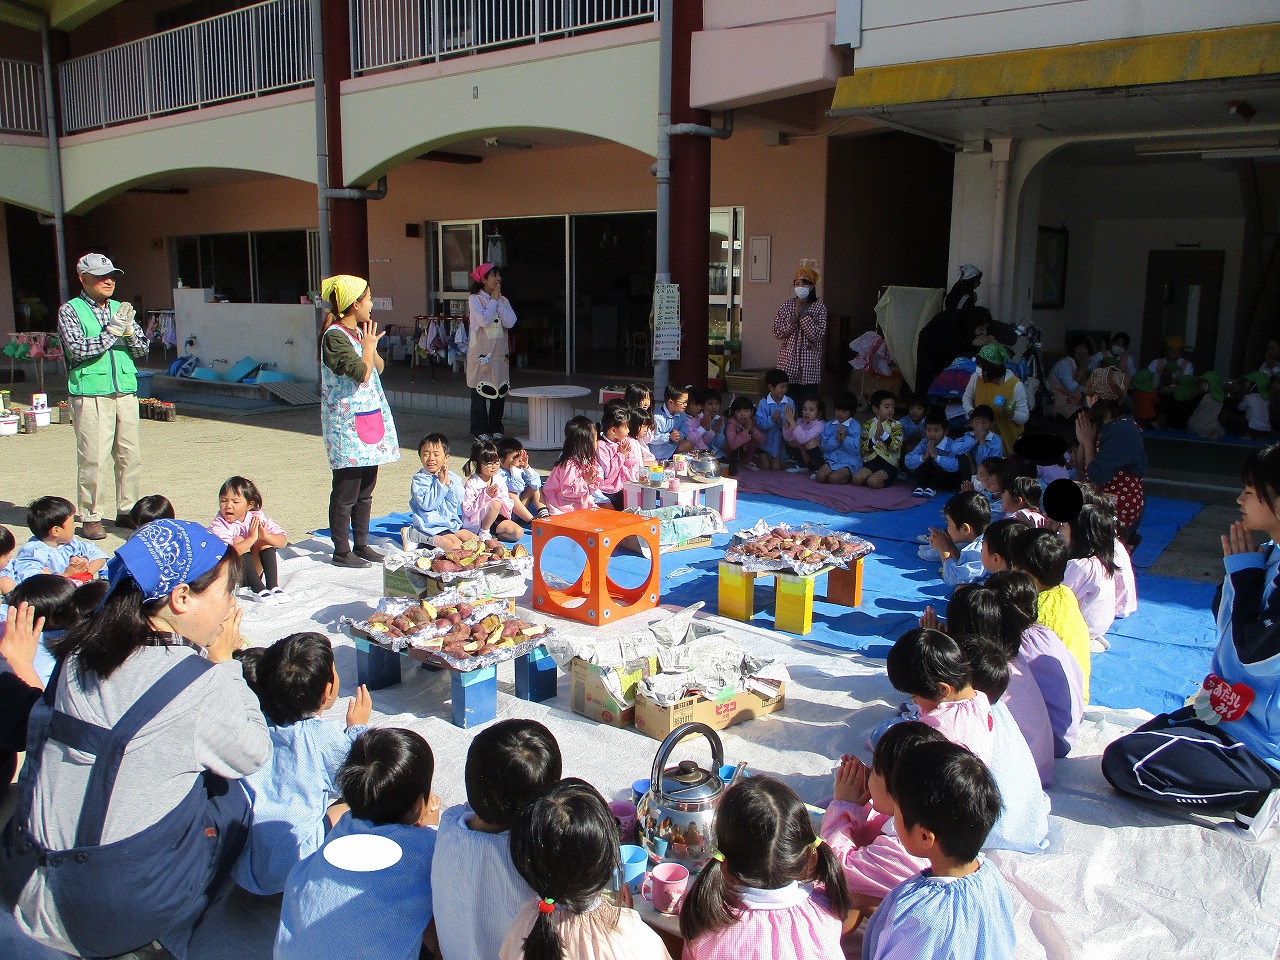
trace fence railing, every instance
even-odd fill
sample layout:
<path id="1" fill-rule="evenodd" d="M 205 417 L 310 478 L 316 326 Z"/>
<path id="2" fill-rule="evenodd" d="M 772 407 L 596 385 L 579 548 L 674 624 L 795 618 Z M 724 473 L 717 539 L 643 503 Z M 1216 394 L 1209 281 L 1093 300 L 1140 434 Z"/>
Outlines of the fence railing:
<path id="1" fill-rule="evenodd" d="M 169 114 L 310 84 L 312 79 L 310 18 L 308 0 L 271 0 L 61 63 L 59 67 L 63 133 L 70 133 Z"/>
<path id="2" fill-rule="evenodd" d="M 351 0 L 352 74 L 472 54 L 484 50 L 525 44 L 658 19 L 658 0 Z"/>
<path id="3" fill-rule="evenodd" d="M 0 133 L 41 134 L 45 132 L 44 116 L 43 71 L 39 63 L 19 60 L 0 58 Z"/>

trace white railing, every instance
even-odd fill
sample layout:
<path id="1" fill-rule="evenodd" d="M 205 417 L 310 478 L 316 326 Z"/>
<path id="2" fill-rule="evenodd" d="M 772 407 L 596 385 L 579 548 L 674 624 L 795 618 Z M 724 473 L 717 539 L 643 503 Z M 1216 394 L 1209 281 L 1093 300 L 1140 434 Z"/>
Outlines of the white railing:
<path id="1" fill-rule="evenodd" d="M 351 0 L 352 71 L 355 75 L 374 70 L 471 54 L 488 49 L 530 43 L 658 19 L 658 0 Z"/>
<path id="2" fill-rule="evenodd" d="M 10 133 L 41 134 L 45 132 L 44 118 L 43 73 L 40 63 L 0 58 L 0 132 Z"/>
<path id="3" fill-rule="evenodd" d="M 309 5 L 306 0 L 271 0 L 62 63 L 59 67 L 63 134 L 168 114 L 311 84 Z"/>

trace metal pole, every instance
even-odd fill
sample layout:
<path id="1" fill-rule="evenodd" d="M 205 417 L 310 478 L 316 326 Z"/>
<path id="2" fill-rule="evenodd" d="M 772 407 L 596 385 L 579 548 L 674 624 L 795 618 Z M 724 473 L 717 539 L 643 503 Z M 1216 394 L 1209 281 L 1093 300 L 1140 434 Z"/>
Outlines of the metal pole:
<path id="1" fill-rule="evenodd" d="M 64 217 L 64 202 L 59 142 L 52 76 L 52 59 L 50 39 L 50 21 L 47 12 L 19 4 L 27 9 L 37 13 L 40 18 L 46 134 L 49 148 L 52 204 L 55 230 L 55 242 L 60 300 L 65 303 L 71 299 L 68 270 Z"/>
<path id="2" fill-rule="evenodd" d="M 323 17 L 322 5 L 326 0 L 311 0 L 310 7 L 316 138 L 318 226 L 318 246 L 321 280 L 332 275 L 331 240 L 329 219 L 328 174 L 328 150 L 326 112 L 326 99 L 324 89 Z"/>
<path id="3" fill-rule="evenodd" d="M 673 15 L 673 0 L 660 0 L 659 10 L 660 26 L 659 103 L 656 175 L 657 181 L 656 214 L 656 284 L 670 283 L 670 190 L 671 168 L 670 134 L 672 93 Z M 670 377 L 669 360 L 654 360 L 654 391 L 655 403 L 660 403 Z"/>

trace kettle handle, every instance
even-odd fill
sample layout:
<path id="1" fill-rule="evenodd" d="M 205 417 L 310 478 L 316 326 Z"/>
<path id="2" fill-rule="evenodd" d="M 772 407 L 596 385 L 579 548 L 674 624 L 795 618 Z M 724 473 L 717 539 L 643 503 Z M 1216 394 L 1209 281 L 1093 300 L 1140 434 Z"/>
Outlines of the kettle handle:
<path id="1" fill-rule="evenodd" d="M 662 793 L 661 784 L 666 762 L 675 746 L 688 736 L 698 734 L 707 739 L 711 746 L 713 763 L 712 771 L 718 778 L 718 772 L 724 761 L 724 754 L 722 742 L 716 731 L 706 724 L 698 722 L 690 722 L 681 725 L 672 730 L 663 741 L 655 757 L 651 775 L 651 789 L 655 797 L 660 797 Z"/>

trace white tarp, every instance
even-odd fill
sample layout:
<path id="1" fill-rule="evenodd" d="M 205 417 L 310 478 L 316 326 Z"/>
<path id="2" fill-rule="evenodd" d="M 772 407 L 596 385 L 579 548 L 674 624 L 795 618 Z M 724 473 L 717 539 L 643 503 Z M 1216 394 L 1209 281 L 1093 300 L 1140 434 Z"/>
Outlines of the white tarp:
<path id="1" fill-rule="evenodd" d="M 888 286 L 875 307 L 877 319 L 892 356 L 907 383 L 915 384 L 918 331 L 941 310 L 945 292 L 944 288 L 929 288 L 898 286 Z M 915 393 L 923 393 L 918 388 Z"/>

